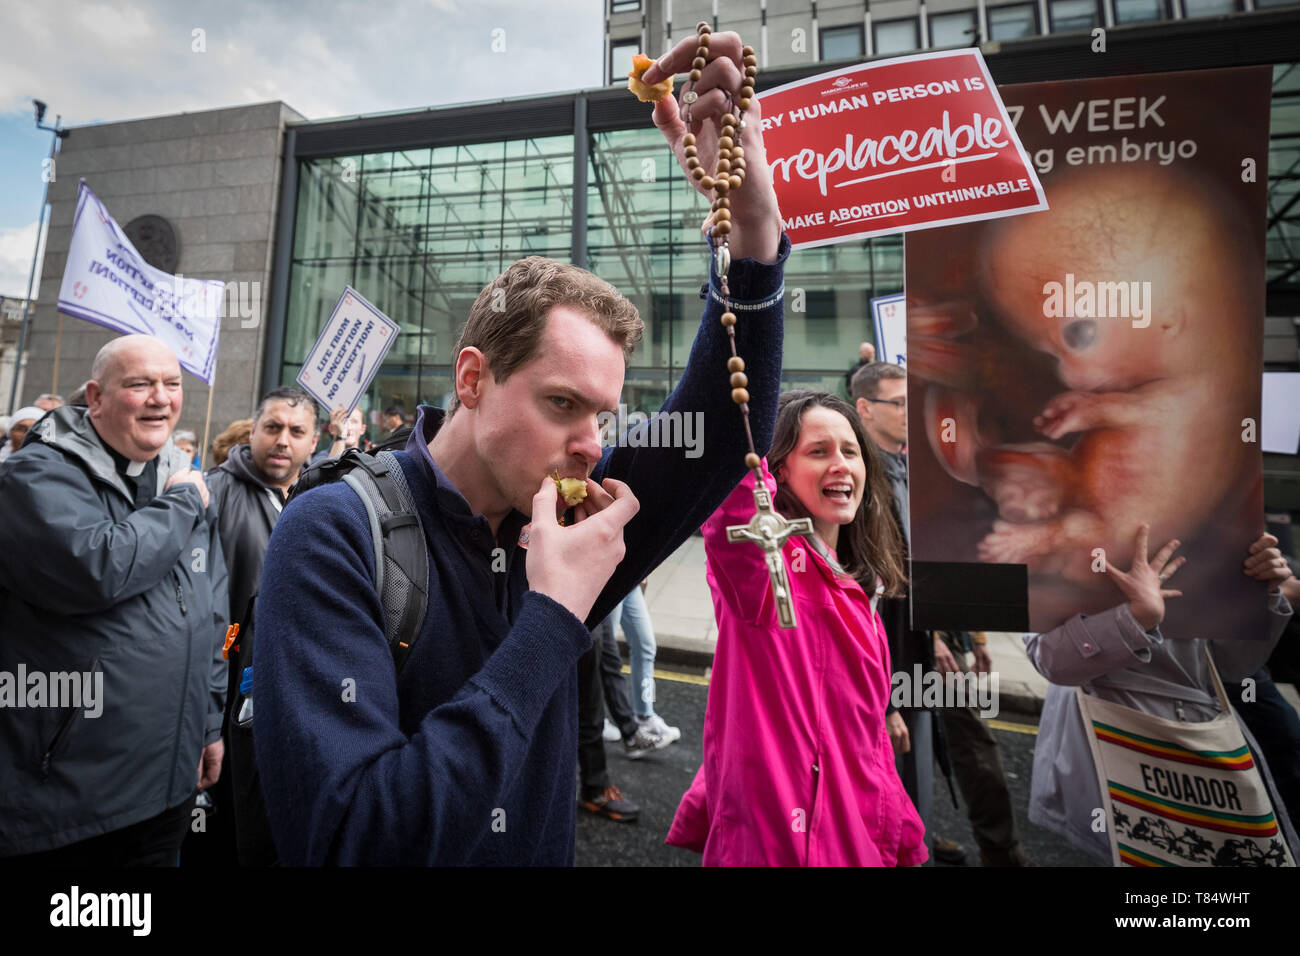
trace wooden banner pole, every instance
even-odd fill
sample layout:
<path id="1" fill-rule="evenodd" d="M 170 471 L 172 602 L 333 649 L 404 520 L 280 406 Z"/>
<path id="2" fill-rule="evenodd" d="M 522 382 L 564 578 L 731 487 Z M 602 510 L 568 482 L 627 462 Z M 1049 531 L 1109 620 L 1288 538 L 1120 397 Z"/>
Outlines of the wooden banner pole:
<path id="1" fill-rule="evenodd" d="M 61 340 L 63 325 L 63 313 L 59 312 L 58 317 L 55 348 L 54 352 L 51 394 L 59 394 L 59 387 L 58 389 Z"/>
<path id="2" fill-rule="evenodd" d="M 199 450 L 200 470 L 205 466 L 208 458 L 209 445 L 210 423 L 212 411 L 213 397 L 215 391 L 216 365 L 214 361 L 209 387 L 202 442 Z"/>

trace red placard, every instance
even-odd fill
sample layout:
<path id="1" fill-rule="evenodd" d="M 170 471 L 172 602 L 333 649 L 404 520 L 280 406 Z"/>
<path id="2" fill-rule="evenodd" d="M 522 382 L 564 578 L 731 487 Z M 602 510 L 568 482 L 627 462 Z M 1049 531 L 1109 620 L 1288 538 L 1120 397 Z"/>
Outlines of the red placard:
<path id="1" fill-rule="evenodd" d="M 821 246 L 847 240 L 1020 214 L 1048 209 L 1043 191 L 977 48 L 905 56 L 841 69 L 767 91 L 760 96 L 764 141 L 787 233 L 795 247 Z"/>

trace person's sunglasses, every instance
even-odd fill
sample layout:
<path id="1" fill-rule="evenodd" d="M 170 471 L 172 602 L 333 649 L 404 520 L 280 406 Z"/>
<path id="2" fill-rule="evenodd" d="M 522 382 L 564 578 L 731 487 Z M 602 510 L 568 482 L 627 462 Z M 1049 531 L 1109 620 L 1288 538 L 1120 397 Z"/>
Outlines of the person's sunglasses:
<path id="1" fill-rule="evenodd" d="M 906 401 L 902 399 L 887 400 L 874 398 L 867 398 L 866 400 L 873 403 L 887 404 L 899 409 L 904 409 L 906 406 Z"/>

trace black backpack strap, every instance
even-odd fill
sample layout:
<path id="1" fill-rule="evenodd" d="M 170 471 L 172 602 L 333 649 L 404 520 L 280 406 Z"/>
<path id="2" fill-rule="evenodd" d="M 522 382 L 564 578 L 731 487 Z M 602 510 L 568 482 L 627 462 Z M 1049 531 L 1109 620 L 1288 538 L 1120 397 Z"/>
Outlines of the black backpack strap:
<path id="1" fill-rule="evenodd" d="M 384 610 L 385 634 L 399 672 L 420 633 L 427 609 L 429 571 L 425 537 L 416 506 L 400 466 L 391 452 L 381 452 L 378 457 L 358 453 L 356 466 L 342 478 L 361 498 L 366 509 L 374 544 L 376 588 Z"/>
<path id="2" fill-rule="evenodd" d="M 290 490 L 286 500 L 290 500 L 312 488 L 338 480 L 345 474 L 357 466 L 360 457 L 364 454 L 354 448 L 346 450 L 339 458 L 329 458 L 310 464 L 301 471 L 297 480 Z"/>
<path id="3" fill-rule="evenodd" d="M 379 452 L 378 460 L 388 465 L 387 475 L 398 504 L 382 522 L 390 594 L 387 606 L 402 606 L 403 610 L 393 636 L 397 643 L 395 658 L 399 670 L 420 632 L 426 615 L 429 596 L 429 572 L 427 543 L 414 498 L 401 467 L 391 451 Z M 379 486 L 387 492 L 389 483 L 380 482 Z"/>
<path id="4" fill-rule="evenodd" d="M 345 482 L 360 498 L 367 514 L 375 560 L 375 586 L 383 608 L 385 633 L 396 667 L 400 671 L 422 627 L 427 609 L 429 567 L 424 533 L 415 503 L 400 465 L 390 451 L 371 455 L 352 448 L 338 458 L 322 461 L 304 471 L 292 490 L 290 498 L 319 485 L 338 480 Z"/>
<path id="5" fill-rule="evenodd" d="M 384 544 L 379 510 L 385 507 L 382 494 L 377 488 L 374 478 L 363 470 L 348 472 L 342 475 L 341 480 L 352 488 L 361 500 L 367 515 L 373 552 L 375 557 L 374 582 L 377 594 L 383 595 L 385 582 Z"/>

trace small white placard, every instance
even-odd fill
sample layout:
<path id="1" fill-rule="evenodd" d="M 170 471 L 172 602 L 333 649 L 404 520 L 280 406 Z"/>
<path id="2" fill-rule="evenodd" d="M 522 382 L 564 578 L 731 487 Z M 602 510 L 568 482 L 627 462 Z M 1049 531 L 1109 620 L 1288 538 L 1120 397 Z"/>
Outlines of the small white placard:
<path id="1" fill-rule="evenodd" d="M 1263 377 L 1261 435 L 1262 450 L 1270 453 L 1296 454 L 1300 441 L 1300 373 L 1278 372 L 1264 372 Z"/>
<path id="2" fill-rule="evenodd" d="M 400 330 L 396 324 L 349 285 L 348 285 L 305 360 L 296 381 L 328 411 L 343 407 L 350 413 L 369 386 Z"/>
<path id="3" fill-rule="evenodd" d="M 906 366 L 906 319 L 905 294 L 901 293 L 888 296 L 870 299 L 877 346 L 877 361 Z"/>

